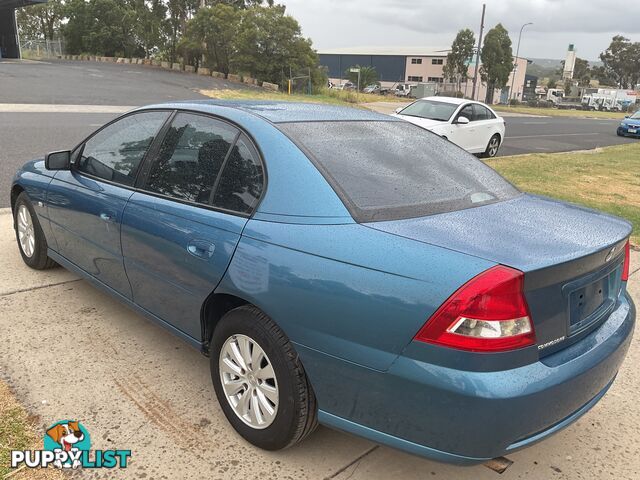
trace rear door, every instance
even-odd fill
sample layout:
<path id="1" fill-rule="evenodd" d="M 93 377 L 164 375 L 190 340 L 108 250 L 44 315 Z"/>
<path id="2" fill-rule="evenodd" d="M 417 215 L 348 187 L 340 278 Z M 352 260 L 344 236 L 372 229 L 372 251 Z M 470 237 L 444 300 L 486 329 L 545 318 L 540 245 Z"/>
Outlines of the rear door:
<path id="1" fill-rule="evenodd" d="M 95 278 L 130 299 L 131 291 L 124 269 L 120 240 L 120 228 L 122 216 L 126 203 L 133 193 L 133 187 L 143 158 L 170 113 L 165 111 L 148 111 L 128 115 L 104 127 L 74 151 L 74 162 L 70 171 L 57 171 L 48 191 L 48 208 L 53 232 L 57 243 L 58 253 Z"/>
<path id="2" fill-rule="evenodd" d="M 200 319 L 201 307 L 208 295 L 212 293 L 224 274 L 238 243 L 241 233 L 261 194 L 263 186 L 263 169 L 258 153 L 249 138 L 233 125 L 207 116 L 183 112 L 175 114 L 161 141 L 157 142 L 144 167 L 138 190 L 130 199 L 124 213 L 122 231 L 122 242 L 125 268 L 132 287 L 134 302 L 194 339 L 201 340 Z"/>
<path id="3" fill-rule="evenodd" d="M 475 147 L 481 151 L 485 151 L 493 134 L 498 131 L 498 125 L 500 122 L 491 111 L 484 106 L 479 104 L 474 104 L 474 117 L 476 128 L 476 132 Z"/>

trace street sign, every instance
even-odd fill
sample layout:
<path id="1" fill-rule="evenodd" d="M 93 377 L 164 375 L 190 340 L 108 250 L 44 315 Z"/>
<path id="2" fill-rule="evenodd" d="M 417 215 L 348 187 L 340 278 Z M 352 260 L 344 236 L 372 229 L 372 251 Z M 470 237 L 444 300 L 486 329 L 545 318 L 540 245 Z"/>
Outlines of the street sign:
<path id="1" fill-rule="evenodd" d="M 353 73 L 359 73 L 360 71 L 360 69 L 358 68 L 350 68 L 350 72 Z"/>

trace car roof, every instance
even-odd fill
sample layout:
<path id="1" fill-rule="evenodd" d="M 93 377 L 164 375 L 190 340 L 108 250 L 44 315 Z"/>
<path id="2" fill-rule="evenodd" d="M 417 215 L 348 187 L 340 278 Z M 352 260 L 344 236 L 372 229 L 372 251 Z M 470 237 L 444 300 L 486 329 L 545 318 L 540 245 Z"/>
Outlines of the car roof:
<path id="1" fill-rule="evenodd" d="M 459 105 L 463 103 L 481 103 L 475 101 L 462 98 L 451 97 L 441 96 L 431 96 L 427 97 L 421 98 L 421 100 L 429 100 L 452 104 Z"/>
<path id="2" fill-rule="evenodd" d="M 220 113 L 218 107 L 235 109 L 261 117 L 272 123 L 319 121 L 398 121 L 398 119 L 368 110 L 333 105 L 297 102 L 276 101 L 238 100 L 226 100 L 213 99 L 209 100 L 195 100 L 152 105 L 144 107 L 142 109 L 159 108 L 176 108 L 215 114 Z"/>

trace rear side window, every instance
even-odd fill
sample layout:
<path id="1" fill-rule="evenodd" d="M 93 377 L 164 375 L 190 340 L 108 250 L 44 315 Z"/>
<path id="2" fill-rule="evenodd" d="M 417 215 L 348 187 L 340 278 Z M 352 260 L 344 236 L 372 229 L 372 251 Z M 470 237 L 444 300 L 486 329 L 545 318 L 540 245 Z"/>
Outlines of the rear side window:
<path id="1" fill-rule="evenodd" d="M 495 117 L 492 112 L 485 107 L 481 105 L 477 104 L 474 104 L 475 117 L 477 121 L 494 119 Z"/>
<path id="2" fill-rule="evenodd" d="M 519 194 L 518 190 L 478 159 L 434 134 L 407 122 L 397 121 L 359 121 L 343 122 L 330 122 L 283 123 L 277 126 L 303 149 L 336 190 L 356 221 L 361 222 L 403 219 L 453 211 L 513 198 Z"/>
<path id="3" fill-rule="evenodd" d="M 127 116 L 105 127 L 85 143 L 82 149 L 80 157 L 75 160 L 76 168 L 80 171 L 107 180 L 129 186 L 133 185 L 141 162 L 159 130 L 169 116 L 169 112 L 142 112 Z"/>
<path id="4" fill-rule="evenodd" d="M 150 191 L 186 201 L 205 204 L 211 204 L 214 186 L 226 158 L 238 134 L 238 130 L 227 124 L 209 117 L 191 114 L 179 113 L 174 119 L 162 142 L 158 155 L 151 168 L 145 188 Z"/>
<path id="5" fill-rule="evenodd" d="M 225 163 L 219 182 L 216 187 L 213 204 L 217 207 L 241 213 L 250 213 L 256 205 L 262 193 L 263 181 L 263 170 L 257 152 L 247 137 L 242 134 L 231 151 Z"/>

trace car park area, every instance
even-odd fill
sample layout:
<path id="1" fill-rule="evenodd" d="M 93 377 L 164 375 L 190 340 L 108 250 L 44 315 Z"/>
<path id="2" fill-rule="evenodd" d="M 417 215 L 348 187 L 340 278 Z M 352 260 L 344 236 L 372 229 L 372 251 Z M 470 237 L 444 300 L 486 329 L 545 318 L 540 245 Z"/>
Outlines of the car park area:
<path id="1" fill-rule="evenodd" d="M 209 376 L 208 360 L 191 347 L 60 267 L 43 273 L 30 270 L 22 263 L 11 225 L 12 219 L 8 206 L 10 178 L 23 161 L 79 142 L 84 136 L 131 107 L 158 101 L 204 98 L 200 89 L 236 88 L 234 84 L 179 73 L 152 71 L 140 66 L 98 65 L 57 62 L 42 64 L 26 63 L 0 64 L 0 81 L 11 75 L 13 90 L 0 91 L 0 261 L 4 267 L 0 273 L 0 330 L 8 333 L 0 344 L 0 378 L 11 386 L 19 399 L 44 427 L 53 420 L 74 415 L 92 428 L 96 448 L 126 448 L 132 450 L 131 467 L 118 473 L 119 478 L 178 478 L 200 478 L 205 470 L 214 478 L 386 479 L 391 478 L 496 478 L 496 473 L 483 466 L 462 469 L 417 458 L 322 426 L 302 444 L 288 450 L 270 453 L 254 448 L 234 432 L 217 403 Z M 640 392 L 640 374 L 635 366 L 640 359 L 637 335 L 616 381 L 606 398 L 572 426 L 542 443 L 508 456 L 514 462 L 500 478 L 515 479 L 579 478 L 588 476 L 632 478 L 640 468 L 640 447 L 635 416 L 631 413 Z M 615 136 L 616 121 L 505 115 L 508 133 L 500 155 L 589 149 L 637 140 Z M 640 298 L 640 252 L 632 251 L 629 290 L 634 299 Z M 94 95 L 77 77 L 95 77 L 106 93 Z M 107 478 L 110 473 L 83 471 L 82 478 Z M 120 85 L 121 74 L 126 76 L 126 85 Z"/>
<path id="2" fill-rule="evenodd" d="M 119 473 L 119 479 L 170 478 L 179 471 L 181 478 L 198 478 L 202 471 L 209 471 L 211 478 L 266 478 L 351 479 L 428 478 L 487 479 L 498 478 L 496 473 L 483 466 L 462 469 L 429 461 L 322 427 L 299 446 L 284 451 L 270 453 L 253 448 L 233 431 L 218 406 L 210 383 L 208 360 L 191 347 L 62 268 L 41 272 L 32 271 L 22 263 L 12 230 L 9 210 L 0 212 L 0 261 L 4 267 L 0 273 L 0 330 L 7 332 L 0 346 L 0 371 L 26 408 L 39 418 L 39 426 L 72 414 L 98 433 L 93 440 L 97 448 L 126 448 L 132 450 L 131 466 Z M 640 339 L 636 336 L 616 381 L 604 399 L 575 424 L 546 441 L 508 456 L 515 463 L 499 478 L 512 479 L 582 478 L 599 471 L 600 478 L 633 478 L 640 467 L 640 449 L 633 409 L 640 391 L 640 374 L 636 366 L 640 359 Z M 633 252 L 629 289 L 634 298 L 640 298 L 640 253 Z M 96 471 L 85 471 L 82 478 L 110 478 Z"/>

